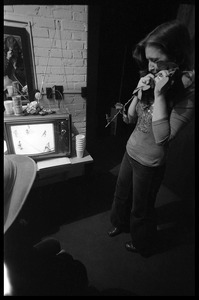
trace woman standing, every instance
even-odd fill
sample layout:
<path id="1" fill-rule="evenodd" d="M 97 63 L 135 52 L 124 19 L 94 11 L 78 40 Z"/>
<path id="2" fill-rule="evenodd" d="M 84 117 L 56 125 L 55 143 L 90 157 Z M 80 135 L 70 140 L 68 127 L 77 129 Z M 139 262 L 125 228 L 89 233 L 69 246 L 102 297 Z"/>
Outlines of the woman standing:
<path id="1" fill-rule="evenodd" d="M 133 56 L 137 62 L 140 69 L 140 78 L 127 114 L 123 113 L 123 120 L 127 123 L 137 122 L 135 128 L 127 142 L 126 149 L 121 165 L 115 190 L 114 199 L 112 206 L 110 219 L 113 226 L 108 232 L 109 236 L 112 237 L 122 232 L 130 232 L 131 236 L 131 241 L 127 242 L 125 246 L 127 250 L 143 254 L 152 249 L 156 241 L 157 225 L 156 221 L 155 200 L 164 175 L 167 155 L 170 143 L 177 135 L 194 117 L 194 71 L 192 70 L 190 52 L 190 38 L 187 28 L 176 20 L 161 25 L 156 28 L 141 41 L 137 45 L 134 51 Z"/>

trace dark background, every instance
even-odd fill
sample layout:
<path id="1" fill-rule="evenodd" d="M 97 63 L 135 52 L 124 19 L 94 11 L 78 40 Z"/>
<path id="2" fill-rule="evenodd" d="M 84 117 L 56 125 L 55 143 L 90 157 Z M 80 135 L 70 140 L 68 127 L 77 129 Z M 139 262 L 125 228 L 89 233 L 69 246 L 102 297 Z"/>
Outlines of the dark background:
<path id="1" fill-rule="evenodd" d="M 89 1 L 94 5 L 89 5 L 88 12 L 88 96 L 87 125 L 87 136 L 103 136 L 109 134 L 110 128 L 104 129 L 106 124 L 105 115 L 106 113 L 110 114 L 110 110 L 116 102 L 121 102 L 124 104 L 130 97 L 138 81 L 138 69 L 132 57 L 132 51 L 136 44 L 158 25 L 162 23 L 176 18 L 178 13 L 179 6 L 182 4 L 193 4 L 195 1 L 173 1 L 169 0 L 159 1 L 154 0 L 114 1 Z M 124 125 L 125 130 L 119 129 L 119 134 L 125 134 L 126 128 Z"/>

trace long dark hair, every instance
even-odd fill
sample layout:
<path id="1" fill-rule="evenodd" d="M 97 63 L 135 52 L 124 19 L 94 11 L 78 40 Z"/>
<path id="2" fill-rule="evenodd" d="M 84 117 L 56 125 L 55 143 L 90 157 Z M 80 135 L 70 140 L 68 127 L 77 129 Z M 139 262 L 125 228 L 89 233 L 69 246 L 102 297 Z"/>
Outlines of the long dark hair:
<path id="1" fill-rule="evenodd" d="M 19 45 L 15 37 L 11 36 L 7 36 L 4 41 L 4 55 L 6 56 L 8 51 L 11 49 L 13 53 L 11 60 L 16 60 L 17 65 L 20 65 L 23 61 L 23 55 L 22 50 Z"/>
<path id="2" fill-rule="evenodd" d="M 146 46 L 151 45 L 149 46 L 154 46 L 162 50 L 169 58 L 169 60 L 176 63 L 181 71 L 187 70 L 191 70 L 191 59 L 190 55 L 191 51 L 191 43 L 190 36 L 188 30 L 185 25 L 177 20 L 172 21 L 168 22 L 162 24 L 157 27 L 151 32 L 142 40 L 137 44 L 133 52 L 133 57 L 137 62 L 140 69 L 140 73 L 147 74 L 148 63 L 145 56 L 145 50 Z"/>

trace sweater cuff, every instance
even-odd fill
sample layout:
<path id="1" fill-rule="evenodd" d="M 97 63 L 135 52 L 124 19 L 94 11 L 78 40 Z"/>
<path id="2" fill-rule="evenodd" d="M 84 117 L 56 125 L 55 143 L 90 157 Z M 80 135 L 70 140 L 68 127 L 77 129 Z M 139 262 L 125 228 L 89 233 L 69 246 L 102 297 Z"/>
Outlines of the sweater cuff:
<path id="1" fill-rule="evenodd" d="M 154 125 L 158 125 L 165 122 L 166 121 L 168 121 L 168 117 L 164 117 L 164 118 L 158 120 L 152 121 L 153 126 Z"/>

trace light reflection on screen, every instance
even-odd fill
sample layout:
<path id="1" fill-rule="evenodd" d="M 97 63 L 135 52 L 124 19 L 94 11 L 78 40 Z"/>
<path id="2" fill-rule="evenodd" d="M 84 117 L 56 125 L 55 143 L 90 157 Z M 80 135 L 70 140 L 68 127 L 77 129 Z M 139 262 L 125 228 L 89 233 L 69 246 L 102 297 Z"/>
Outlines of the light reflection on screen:
<path id="1" fill-rule="evenodd" d="M 35 154 L 46 153 L 55 151 L 55 144 L 54 135 L 53 124 L 49 123 L 47 124 L 35 124 L 11 126 L 11 133 L 12 135 L 15 154 L 21 154 L 28 155 Z"/>

